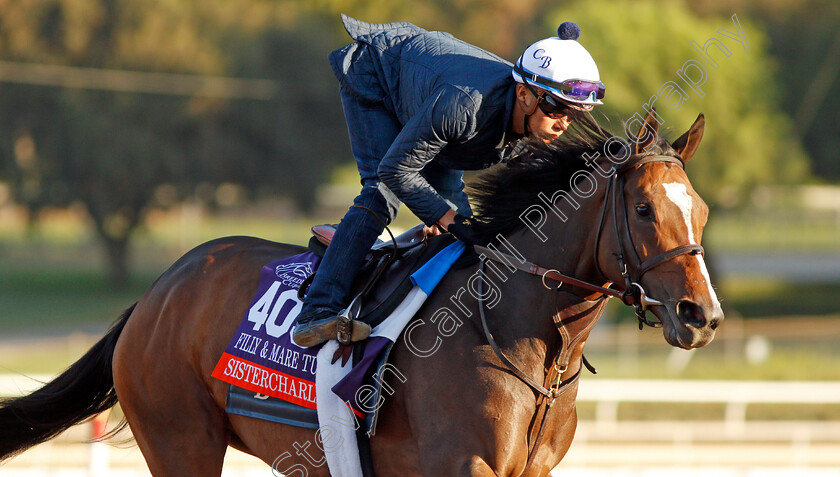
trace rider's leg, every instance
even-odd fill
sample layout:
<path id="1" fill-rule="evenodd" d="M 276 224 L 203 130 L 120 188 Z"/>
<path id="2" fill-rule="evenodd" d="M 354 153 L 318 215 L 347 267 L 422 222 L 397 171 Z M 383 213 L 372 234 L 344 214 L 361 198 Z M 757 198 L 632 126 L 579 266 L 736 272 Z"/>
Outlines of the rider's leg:
<path id="1" fill-rule="evenodd" d="M 342 219 L 319 266 L 314 280 L 309 289 L 301 314 L 305 318 L 304 312 L 319 312 L 326 311 L 336 314 L 348 304 L 348 297 L 355 275 L 361 267 L 364 258 L 385 226 L 366 208 L 376 213 L 386 224 L 390 222 L 395 214 L 398 202 L 388 200 L 376 186 L 366 185 L 351 207 Z M 393 196 L 386 188 L 386 194 Z"/>
<path id="2" fill-rule="evenodd" d="M 303 346 L 312 346 L 335 337 L 335 317 L 346 306 L 352 284 L 365 256 L 383 229 L 382 223 L 368 211 L 357 207 L 351 207 L 340 223 L 322 260 L 297 320 L 298 324 L 293 335 L 295 342 Z M 342 89 L 341 95 L 353 153 L 356 159 L 363 187 L 353 204 L 371 209 L 387 224 L 396 216 L 399 202 L 390 190 L 380 183 L 376 171 L 380 161 L 400 130 L 400 126 L 395 117 L 380 104 L 363 103 Z"/>

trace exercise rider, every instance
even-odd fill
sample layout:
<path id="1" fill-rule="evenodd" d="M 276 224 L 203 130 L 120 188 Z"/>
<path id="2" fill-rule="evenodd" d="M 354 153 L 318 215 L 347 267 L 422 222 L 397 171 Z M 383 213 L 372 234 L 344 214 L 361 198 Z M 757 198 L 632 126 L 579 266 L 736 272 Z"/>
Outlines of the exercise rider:
<path id="1" fill-rule="evenodd" d="M 294 342 L 307 348 L 337 337 L 338 314 L 346 307 L 352 283 L 370 247 L 396 215 L 401 201 L 429 227 L 437 226 L 470 245 L 482 240 L 470 223 L 471 209 L 463 188 L 462 171 L 483 169 L 508 159 L 517 140 L 527 136 L 548 142 L 560 136 L 569 127 L 574 115 L 600 104 L 605 92 L 594 59 L 577 40 L 581 32 L 576 24 L 565 21 L 558 30 L 558 37 L 545 38 L 529 46 L 513 65 L 494 55 L 442 32 L 429 32 L 409 23 L 370 24 L 343 16 L 346 29 L 355 42 L 333 52 L 329 59 L 340 84 L 340 93 L 353 153 L 361 178 L 362 190 L 339 224 L 312 283 L 293 333 Z M 353 341 L 365 339 L 371 331 L 369 325 L 354 320 L 342 333 Z"/>

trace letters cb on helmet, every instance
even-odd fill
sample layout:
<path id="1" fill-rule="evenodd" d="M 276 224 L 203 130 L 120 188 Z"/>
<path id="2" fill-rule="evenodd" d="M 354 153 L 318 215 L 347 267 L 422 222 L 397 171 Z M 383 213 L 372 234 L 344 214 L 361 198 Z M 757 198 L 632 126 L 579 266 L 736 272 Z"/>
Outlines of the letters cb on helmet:
<path id="1" fill-rule="evenodd" d="M 558 29 L 558 37 L 552 37 L 537 41 L 528 47 L 515 63 L 512 74 L 516 82 L 541 88 L 566 101 L 588 107 L 603 104 L 601 100 L 604 96 L 605 86 L 601 81 L 597 66 L 591 55 L 577 40 L 580 35 L 580 28 L 572 22 L 564 22 Z"/>

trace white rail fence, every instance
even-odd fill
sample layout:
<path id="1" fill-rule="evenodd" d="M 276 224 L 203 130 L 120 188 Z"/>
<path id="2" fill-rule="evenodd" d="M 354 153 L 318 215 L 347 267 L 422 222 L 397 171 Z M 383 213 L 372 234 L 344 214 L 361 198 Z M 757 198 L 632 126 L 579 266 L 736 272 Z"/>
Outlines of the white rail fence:
<path id="1" fill-rule="evenodd" d="M 26 394 L 35 390 L 54 377 L 41 374 L 24 376 L 26 375 L 5 374 L 0 376 L 0 398 L 16 397 Z"/>
<path id="2" fill-rule="evenodd" d="M 606 379 L 595 377 L 581 380 L 577 401 L 596 403 L 595 423 L 602 428 L 611 428 L 618 423 L 618 407 L 620 403 L 720 403 L 726 406 L 724 424 L 729 436 L 741 433 L 747 424 L 746 415 L 747 407 L 751 404 L 819 404 L 840 405 L 840 382 L 828 381 L 740 381 Z M 0 397 L 12 397 L 31 392 L 53 378 L 49 375 L 26 375 L 0 375 Z M 832 423 L 837 431 L 828 435 L 840 441 L 840 423 Z"/>
<path id="3" fill-rule="evenodd" d="M 38 389 L 45 383 L 51 380 L 54 376 L 42 374 L 25 376 L 21 375 L 6 374 L 0 376 L 0 399 L 16 397 L 30 393 Z M 101 477 L 109 475 L 109 450 L 107 445 L 101 442 L 91 442 L 87 447 L 87 477 Z M 104 435 L 106 430 L 108 412 L 104 412 L 85 424 L 88 428 L 83 430 L 84 440 L 91 441 Z"/>
<path id="4" fill-rule="evenodd" d="M 611 379 L 592 377 L 581 380 L 577 402 L 595 404 L 595 419 L 580 421 L 575 440 L 591 444 L 600 442 L 627 445 L 643 443 L 716 444 L 738 442 L 756 444 L 787 444 L 794 448 L 829 445 L 832 449 L 840 445 L 840 421 L 788 420 L 757 421 L 747 418 L 747 407 L 757 404 L 798 405 L 840 405 L 840 382 L 802 382 L 661 380 Z M 725 405 L 723 419 L 695 421 L 652 420 L 634 421 L 619 418 L 619 405 L 623 403 L 648 403 L 659 408 L 671 404 L 695 404 L 715 403 Z M 33 391 L 52 378 L 44 374 L 27 377 L 16 375 L 0 375 L 0 397 L 14 397 Z M 102 458 L 92 451 L 90 467 L 103 466 Z M 90 431 L 84 431 L 89 437 L 101 432 L 101 423 L 90 425 Z M 107 455 L 103 464 L 107 467 Z"/>
<path id="5" fill-rule="evenodd" d="M 581 380 L 577 402 L 595 402 L 595 421 L 582 421 L 579 430 L 590 440 L 629 441 L 674 441 L 717 442 L 730 441 L 775 442 L 786 441 L 800 445 L 812 442 L 827 442 L 840 443 L 840 421 L 784 420 L 747 420 L 747 407 L 754 404 L 815 405 L 840 405 L 840 382 L 749 381 L 601 379 L 595 378 Z M 619 419 L 618 407 L 622 403 L 649 403 L 654 406 L 672 403 L 689 404 L 715 403 L 726 405 L 723 420 L 681 421 L 629 421 Z"/>

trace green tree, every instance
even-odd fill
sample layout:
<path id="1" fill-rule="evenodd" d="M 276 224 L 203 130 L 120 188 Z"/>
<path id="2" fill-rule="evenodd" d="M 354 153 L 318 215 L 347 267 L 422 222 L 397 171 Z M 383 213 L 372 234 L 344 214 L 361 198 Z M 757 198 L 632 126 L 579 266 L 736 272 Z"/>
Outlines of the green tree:
<path id="1" fill-rule="evenodd" d="M 348 152 L 335 84 L 325 58 L 333 43 L 319 35 L 317 26 L 303 21 L 284 29 L 279 6 L 258 0 L 237 2 L 235 11 L 227 2 L 111 0 L 40 0 L 32 2 L 0 2 L 0 72 L 5 80 L 0 91 L 0 178 L 12 183 L 16 200 L 35 210 L 43 206 L 82 202 L 106 251 L 112 280 L 117 285 L 126 281 L 128 245 L 131 235 L 155 201 L 155 191 L 162 185 L 172 186 L 180 199 L 223 183 L 239 184 L 252 193 L 294 197 L 305 207 L 321 179 L 321 170 Z M 245 84 L 269 85 L 270 95 L 204 95 L 196 82 L 209 75 L 272 80 Z M 111 74 L 120 70 L 164 73 L 160 76 L 129 77 Z M 49 72 L 47 82 L 32 65 L 74 66 Z"/>
<path id="2" fill-rule="evenodd" d="M 333 30 L 346 39 L 338 18 L 338 13 L 345 13 L 361 20 L 377 23 L 408 21 L 428 30 L 446 31 L 461 39 L 506 58 L 513 58 L 521 53 L 520 45 L 524 41 L 529 44 L 550 34 L 554 28 L 542 31 L 543 27 L 534 28 L 536 21 L 552 2 L 544 0 L 421 0 L 410 2 L 395 1 L 343 0 L 326 0 L 319 2 L 299 2 L 333 22 Z"/>
<path id="3" fill-rule="evenodd" d="M 769 40 L 768 50 L 778 63 L 776 70 L 781 89 L 780 102 L 783 109 L 789 113 L 794 121 L 794 128 L 812 160 L 814 174 L 819 177 L 836 181 L 840 179 L 840 163 L 837 159 L 837 152 L 840 148 L 840 117 L 837 113 L 840 108 L 840 34 L 837 27 L 840 22 L 840 3 L 833 0 L 792 0 L 768 2 L 764 0 L 709 0 L 690 4 L 692 8 L 704 15 L 717 15 L 729 12 L 737 12 L 741 15 L 748 16 L 764 26 Z"/>
<path id="4" fill-rule="evenodd" d="M 663 95 L 663 85 L 676 84 L 688 98 L 681 102 L 674 100 L 669 108 L 662 97 L 654 103 L 673 139 L 690 125 L 700 111 L 706 115 L 707 126 L 699 158 L 688 165 L 692 181 L 704 197 L 715 205 L 736 203 L 753 185 L 796 181 L 807 175 L 807 159 L 790 126 L 790 117 L 779 105 L 772 60 L 768 57 L 766 35 L 746 17 L 737 17 L 748 45 L 748 53 L 743 45 L 719 32 L 720 28 L 737 35 L 737 27 L 729 17 L 700 18 L 680 2 L 661 0 L 588 0 L 576 2 L 558 9 L 547 16 L 550 26 L 566 20 L 576 21 L 582 28 L 581 42 L 592 54 L 598 63 L 602 79 L 607 86 L 605 111 L 612 116 L 628 118 L 637 113 L 642 114 L 645 106 L 655 94 Z M 695 61 L 705 69 L 705 83 L 693 89 L 678 73 L 688 61 Z M 720 66 L 716 69 L 692 45 L 692 41 L 701 48 L 714 37 L 731 53 L 728 57 L 714 46 L 709 47 L 709 55 Z M 699 69 L 689 69 L 684 71 L 689 78 L 699 79 Z M 621 129 L 620 122 L 614 122 L 614 129 Z"/>

